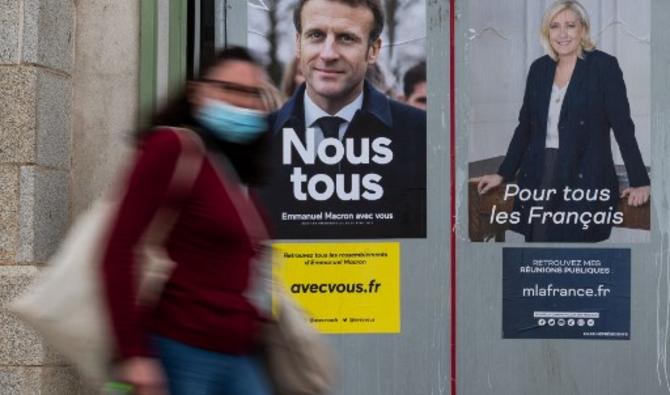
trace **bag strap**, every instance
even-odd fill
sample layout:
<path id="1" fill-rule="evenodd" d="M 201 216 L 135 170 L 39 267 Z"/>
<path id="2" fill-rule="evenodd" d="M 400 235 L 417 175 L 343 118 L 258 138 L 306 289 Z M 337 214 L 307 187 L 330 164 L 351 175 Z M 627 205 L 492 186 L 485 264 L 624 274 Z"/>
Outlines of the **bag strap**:
<path id="1" fill-rule="evenodd" d="M 177 160 L 168 188 L 168 194 L 180 192 L 187 196 L 190 192 L 200 172 L 205 155 L 205 149 L 202 141 L 195 132 L 184 128 L 171 128 L 179 138 L 181 146 L 180 154 Z M 164 206 L 159 209 L 149 225 L 142 238 L 142 242 L 151 245 L 162 245 L 169 233 L 172 229 L 179 215 L 179 210 L 174 207 Z"/>
<path id="2" fill-rule="evenodd" d="M 163 205 L 156 213 L 142 236 L 140 243 L 144 248 L 144 253 L 153 255 L 154 259 L 146 260 L 141 270 L 143 274 L 138 291 L 138 302 L 146 306 L 155 305 L 165 283 L 174 269 L 175 263 L 168 259 L 163 249 L 154 247 L 163 246 L 168 236 L 172 230 L 180 214 L 180 210 L 175 206 Z M 189 195 L 202 167 L 205 156 L 204 144 L 197 134 L 189 129 L 181 128 L 171 128 L 180 139 L 181 149 L 168 188 L 168 195 L 178 191 L 186 197 Z"/>
<path id="3" fill-rule="evenodd" d="M 182 189 L 189 193 L 199 173 L 206 154 L 206 150 L 202 139 L 192 130 L 185 128 L 171 128 L 179 138 L 182 149 L 175 168 L 168 191 L 173 192 L 178 189 Z"/>

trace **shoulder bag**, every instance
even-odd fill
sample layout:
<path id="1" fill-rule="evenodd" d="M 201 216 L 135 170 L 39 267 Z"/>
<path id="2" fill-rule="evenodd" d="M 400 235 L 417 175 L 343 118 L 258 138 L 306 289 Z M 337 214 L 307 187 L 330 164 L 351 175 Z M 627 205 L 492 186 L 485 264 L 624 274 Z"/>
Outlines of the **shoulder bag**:
<path id="1" fill-rule="evenodd" d="M 51 347 L 62 355 L 89 381 L 95 385 L 101 384 L 111 377 L 114 344 L 102 290 L 101 257 L 105 247 L 106 236 L 117 210 L 118 202 L 113 199 L 99 198 L 88 210 L 81 214 L 73 224 L 54 255 L 49 260 L 44 271 L 27 290 L 9 305 L 8 309 L 38 332 Z M 143 239 L 142 252 L 138 260 L 142 273 L 138 295 L 142 302 L 155 300 L 171 271 L 172 265 L 162 247 L 162 241 L 172 228 L 178 214 L 175 210 L 160 209 L 152 221 Z M 180 138 L 182 148 L 169 188 L 190 188 L 200 170 L 205 151 L 201 141 L 191 130 L 172 128 Z"/>

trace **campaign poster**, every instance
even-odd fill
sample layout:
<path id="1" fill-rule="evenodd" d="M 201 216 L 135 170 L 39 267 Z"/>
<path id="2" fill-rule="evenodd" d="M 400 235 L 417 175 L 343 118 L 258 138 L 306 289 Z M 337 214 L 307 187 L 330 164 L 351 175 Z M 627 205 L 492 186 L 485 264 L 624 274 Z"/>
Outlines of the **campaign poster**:
<path id="1" fill-rule="evenodd" d="M 399 333 L 401 329 L 400 298 L 400 244 L 396 242 L 384 243 L 274 243 L 275 261 L 274 272 L 285 290 L 292 296 L 307 313 L 309 322 L 322 332 L 336 334 L 369 333 Z"/>
<path id="2" fill-rule="evenodd" d="M 260 54 L 272 81 L 267 88 L 273 92 L 268 101 L 273 112 L 268 120 L 273 142 L 268 165 L 272 175 L 258 193 L 266 208 L 276 239 L 331 239 L 426 238 L 426 124 L 425 1 L 380 1 L 380 10 L 371 2 L 353 6 L 345 2 L 329 0 L 309 0 L 294 14 L 300 2 L 293 0 L 265 0 L 248 2 L 248 46 Z"/>
<path id="3" fill-rule="evenodd" d="M 457 58 L 464 61 L 457 65 L 457 125 L 462 157 L 467 157 L 469 180 L 458 185 L 462 197 L 468 201 L 468 231 L 470 242 L 608 242 L 615 243 L 650 242 L 650 191 L 651 159 L 650 1 L 582 1 L 574 8 L 555 8 L 553 1 L 514 1 L 502 2 L 464 2 L 463 34 L 457 36 Z"/>
<path id="4" fill-rule="evenodd" d="M 630 307 L 631 283 L 630 249 L 557 249 L 503 248 L 503 339 L 522 338 L 603 339 L 626 340 L 630 339 Z"/>

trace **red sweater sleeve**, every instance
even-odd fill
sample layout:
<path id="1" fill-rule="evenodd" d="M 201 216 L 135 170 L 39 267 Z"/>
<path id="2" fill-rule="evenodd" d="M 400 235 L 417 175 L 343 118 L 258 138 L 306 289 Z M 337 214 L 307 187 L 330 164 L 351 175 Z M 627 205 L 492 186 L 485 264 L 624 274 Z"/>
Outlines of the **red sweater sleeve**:
<path id="1" fill-rule="evenodd" d="M 142 327 L 141 312 L 136 303 L 138 284 L 136 263 L 134 255 L 135 248 L 160 207 L 175 204 L 169 190 L 171 181 L 181 150 L 181 144 L 178 136 L 173 131 L 163 130 L 152 133 L 147 137 L 139 152 L 134 166 L 127 181 L 126 189 L 122 196 L 117 215 L 112 222 L 107 244 L 103 256 L 102 269 L 105 294 L 111 321 L 112 330 L 116 341 L 118 357 L 122 359 L 137 356 L 148 356 L 152 355 L 148 339 Z"/>

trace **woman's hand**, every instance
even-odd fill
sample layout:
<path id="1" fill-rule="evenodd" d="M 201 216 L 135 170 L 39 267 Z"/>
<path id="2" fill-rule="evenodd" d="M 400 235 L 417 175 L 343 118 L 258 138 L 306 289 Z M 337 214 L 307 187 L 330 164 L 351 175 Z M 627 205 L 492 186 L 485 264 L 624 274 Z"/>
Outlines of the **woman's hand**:
<path id="1" fill-rule="evenodd" d="M 134 386 L 133 395 L 168 395 L 165 375 L 159 361 L 157 359 L 142 357 L 135 357 L 123 361 L 119 367 L 117 375 L 119 380 Z"/>
<path id="2" fill-rule="evenodd" d="M 621 194 L 621 198 L 628 198 L 627 201 L 628 205 L 636 207 L 644 204 L 648 202 L 650 195 L 650 186 L 642 186 L 640 187 L 629 187 L 623 190 Z"/>
<path id="3" fill-rule="evenodd" d="M 497 187 L 503 182 L 503 177 L 497 174 L 488 174 L 490 175 L 485 175 L 481 177 L 474 179 L 474 181 L 478 181 L 477 189 L 480 195 L 487 193 L 488 191 Z"/>

